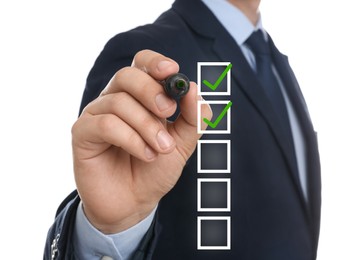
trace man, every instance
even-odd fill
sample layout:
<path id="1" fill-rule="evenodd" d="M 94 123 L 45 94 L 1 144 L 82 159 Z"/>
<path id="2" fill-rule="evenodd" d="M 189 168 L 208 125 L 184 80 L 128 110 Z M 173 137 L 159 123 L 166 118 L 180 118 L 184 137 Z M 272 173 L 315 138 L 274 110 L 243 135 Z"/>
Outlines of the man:
<path id="1" fill-rule="evenodd" d="M 48 234 L 44 259 L 235 259 L 298 260 L 315 259 L 319 232 L 320 212 L 320 169 L 316 138 L 304 101 L 294 75 L 289 66 L 286 57 L 279 53 L 269 36 L 262 27 L 258 10 L 259 0 L 176 0 L 170 10 L 161 15 L 154 24 L 143 26 L 116 36 L 108 42 L 89 75 L 81 106 L 81 115 L 72 128 L 73 140 L 74 167 L 77 190 L 60 205 L 55 222 Z M 179 104 L 165 95 L 159 81 L 180 70 L 195 81 L 198 61 L 232 62 L 232 104 L 231 125 L 232 159 L 231 172 L 232 192 L 231 225 L 231 250 L 197 250 L 196 235 L 197 220 L 196 189 L 197 178 L 196 157 L 193 152 L 200 137 L 196 130 L 196 103 L 202 98 L 197 96 L 196 85 L 192 83 L 188 94 L 180 100 Z M 267 71 L 256 45 L 261 41 L 270 51 L 270 64 Z M 201 111 L 201 118 L 211 118 L 211 109 L 205 106 Z M 165 122 L 177 109 L 178 116 L 174 122 Z M 261 38 L 252 41 L 253 35 Z"/>

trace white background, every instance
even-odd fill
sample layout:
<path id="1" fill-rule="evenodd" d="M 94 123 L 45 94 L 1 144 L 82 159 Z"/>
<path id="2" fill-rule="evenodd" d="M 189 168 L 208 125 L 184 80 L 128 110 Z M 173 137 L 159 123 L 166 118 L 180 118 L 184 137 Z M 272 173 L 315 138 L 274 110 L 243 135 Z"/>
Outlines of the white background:
<path id="1" fill-rule="evenodd" d="M 58 203 L 75 188 L 72 173 L 70 128 L 76 119 L 86 76 L 98 54 L 107 40 L 117 33 L 154 20 L 160 12 L 170 7 L 172 0 L 147 1 L 143 0 L 120 1 L 80 1 L 14 0 L 0 2 L 0 113 L 1 117 L 0 138 L 0 215 L 1 259 L 41 259 L 47 231 L 52 222 Z M 322 163 L 323 197 L 322 224 L 318 260 L 360 259 L 359 242 L 360 227 L 359 150 L 360 145 L 359 102 L 359 76 L 360 45 L 358 26 L 360 20 L 356 6 L 357 1 L 311 0 L 294 1 L 280 0 L 266 0 L 262 6 L 264 24 L 281 50 L 290 57 L 290 61 L 304 92 L 319 138 Z"/>

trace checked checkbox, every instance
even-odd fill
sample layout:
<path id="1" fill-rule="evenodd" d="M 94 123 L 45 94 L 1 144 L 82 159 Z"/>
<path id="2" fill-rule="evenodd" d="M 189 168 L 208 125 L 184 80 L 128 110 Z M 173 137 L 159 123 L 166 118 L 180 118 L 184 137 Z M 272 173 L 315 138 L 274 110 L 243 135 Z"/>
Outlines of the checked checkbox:
<path id="1" fill-rule="evenodd" d="M 200 134 L 230 134 L 231 122 L 231 110 L 232 102 L 228 100 L 219 100 L 207 101 L 197 101 L 197 116 L 198 114 L 197 123 L 197 132 Z M 209 105 L 213 113 L 213 117 L 210 122 L 210 120 L 206 118 L 202 118 L 201 115 L 202 109 L 204 105 Z M 204 122 L 208 125 L 207 129 L 203 130 L 202 131 L 201 126 L 202 122 Z"/>
<path id="2" fill-rule="evenodd" d="M 199 94 L 203 96 L 209 95 L 215 95 L 219 96 L 224 95 L 230 95 L 231 93 L 230 88 L 231 90 L 231 72 L 232 64 L 229 62 L 197 62 L 198 69 L 197 80 L 198 82 Z"/>

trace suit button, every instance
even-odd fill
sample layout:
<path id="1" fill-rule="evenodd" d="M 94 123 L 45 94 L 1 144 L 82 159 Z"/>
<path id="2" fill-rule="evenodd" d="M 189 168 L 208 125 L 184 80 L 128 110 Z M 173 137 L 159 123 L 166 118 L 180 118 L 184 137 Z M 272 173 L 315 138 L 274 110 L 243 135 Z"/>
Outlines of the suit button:
<path id="1" fill-rule="evenodd" d="M 103 260 L 113 260 L 113 258 L 108 256 L 104 256 L 100 259 Z"/>

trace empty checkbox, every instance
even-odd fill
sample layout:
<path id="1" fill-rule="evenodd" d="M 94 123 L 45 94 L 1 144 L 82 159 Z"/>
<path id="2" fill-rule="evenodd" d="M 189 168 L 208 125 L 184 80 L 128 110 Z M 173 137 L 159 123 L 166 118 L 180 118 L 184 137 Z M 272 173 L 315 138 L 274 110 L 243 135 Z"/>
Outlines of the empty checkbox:
<path id="1" fill-rule="evenodd" d="M 231 221 L 230 217 L 198 217 L 198 237 L 197 235 L 198 243 L 198 250 L 230 250 L 231 246 L 231 230 L 230 225 L 231 227 Z"/>
<path id="2" fill-rule="evenodd" d="M 231 206 L 231 186 L 229 178 L 199 178 L 197 185 L 197 197 L 198 207 L 197 205 L 198 212 L 230 212 Z"/>
<path id="3" fill-rule="evenodd" d="M 198 173 L 230 173 L 230 164 L 231 166 L 230 157 L 230 152 L 231 148 L 230 144 L 230 140 L 198 140 L 197 151 L 197 169 Z"/>

